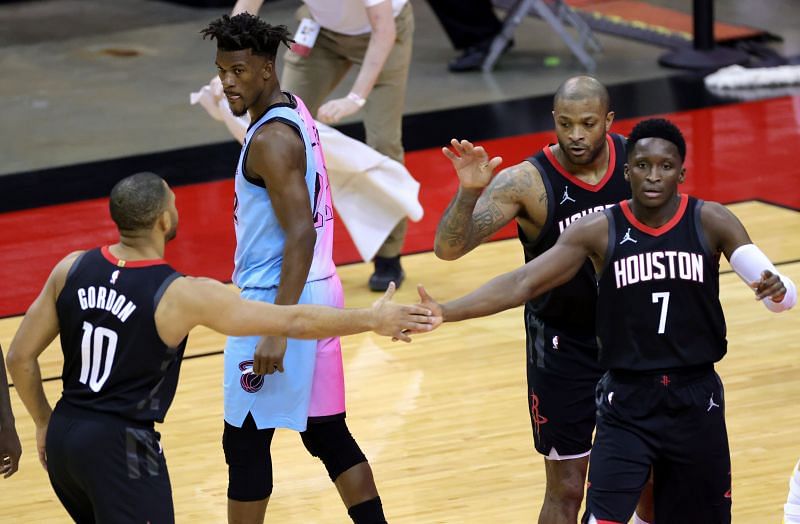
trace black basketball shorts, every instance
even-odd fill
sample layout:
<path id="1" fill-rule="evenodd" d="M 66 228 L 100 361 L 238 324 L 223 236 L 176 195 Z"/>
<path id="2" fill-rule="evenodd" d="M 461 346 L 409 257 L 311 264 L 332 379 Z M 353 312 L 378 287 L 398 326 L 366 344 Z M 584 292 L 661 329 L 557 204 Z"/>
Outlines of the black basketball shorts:
<path id="1" fill-rule="evenodd" d="M 724 412 L 725 407 L 723 385 L 710 364 L 703 368 L 653 375 L 608 372 L 597 387 L 598 416 L 596 437 L 590 460 L 586 523 L 592 515 L 597 521 L 627 522 L 634 511 L 641 491 L 648 479 L 652 467 L 654 477 L 655 521 L 665 523 L 700 524 L 728 524 L 731 520 L 731 479 L 730 457 Z"/>
<path id="2" fill-rule="evenodd" d="M 551 459 L 561 460 L 581 457 L 590 453 L 596 414 L 595 388 L 604 371 L 597 364 L 598 351 L 595 336 L 576 336 L 548 326 L 526 311 L 527 341 L 527 352 L 528 405 L 536 451 Z"/>
<path id="3" fill-rule="evenodd" d="M 110 415 L 74 407 L 61 402 L 56 407 L 50 419 L 46 440 L 48 474 L 55 493 L 73 519 L 79 523 L 95 522 L 169 524 L 174 523 L 174 511 L 169 476 L 159 440 L 160 435 L 154 431 L 152 424 L 142 424 Z"/>

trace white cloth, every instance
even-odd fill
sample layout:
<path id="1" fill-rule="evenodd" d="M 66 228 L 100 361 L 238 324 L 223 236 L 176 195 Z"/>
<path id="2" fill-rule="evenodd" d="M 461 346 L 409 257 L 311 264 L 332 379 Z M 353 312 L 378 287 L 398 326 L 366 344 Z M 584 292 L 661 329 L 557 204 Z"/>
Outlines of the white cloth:
<path id="1" fill-rule="evenodd" d="M 418 198 L 420 185 L 410 174 L 404 165 L 378 152 L 360 141 L 353 139 L 322 123 L 316 122 L 328 172 L 334 206 L 348 231 L 363 261 L 371 260 L 397 223 L 404 217 L 416 222 L 423 217 L 424 212 Z M 219 83 L 213 82 L 190 95 L 191 104 L 199 104 L 216 120 L 223 122 L 235 138 L 241 143 L 244 138 L 249 121 L 249 116 L 236 117 L 231 113 Z"/>
<path id="2" fill-rule="evenodd" d="M 303 0 L 311 13 L 313 19 L 323 27 L 331 31 L 347 35 L 361 35 L 371 32 L 371 25 L 368 18 L 366 8 L 379 4 L 382 0 Z M 391 0 L 394 17 L 398 15 L 408 0 Z"/>
<path id="3" fill-rule="evenodd" d="M 776 86 L 800 85 L 800 65 L 789 65 L 759 68 L 747 68 L 737 65 L 732 65 L 720 69 L 704 78 L 706 87 L 713 89 L 735 89 Z"/>

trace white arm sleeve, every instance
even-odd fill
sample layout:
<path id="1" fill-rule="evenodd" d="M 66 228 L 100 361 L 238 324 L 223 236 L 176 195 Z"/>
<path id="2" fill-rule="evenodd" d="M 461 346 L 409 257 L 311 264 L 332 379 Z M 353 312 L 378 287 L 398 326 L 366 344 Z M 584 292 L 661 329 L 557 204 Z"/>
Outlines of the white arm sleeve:
<path id="1" fill-rule="evenodd" d="M 754 244 L 746 244 L 736 249 L 732 254 L 729 261 L 733 269 L 748 286 L 753 282 L 760 281 L 763 270 L 768 270 L 774 274 L 778 275 L 786 288 L 786 294 L 781 302 L 775 302 L 769 298 L 761 301 L 770 311 L 779 312 L 792 308 L 797 303 L 797 290 L 793 281 L 784 275 L 780 274 L 765 254 Z"/>

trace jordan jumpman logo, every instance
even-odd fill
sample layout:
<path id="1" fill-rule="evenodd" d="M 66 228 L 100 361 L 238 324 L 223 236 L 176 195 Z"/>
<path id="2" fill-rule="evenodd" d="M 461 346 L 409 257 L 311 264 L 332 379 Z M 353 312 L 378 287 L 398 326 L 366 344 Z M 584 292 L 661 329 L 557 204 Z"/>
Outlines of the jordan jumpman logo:
<path id="1" fill-rule="evenodd" d="M 561 205 L 568 201 L 575 202 L 576 202 L 576 200 L 570 197 L 568 193 L 568 186 L 565 186 L 564 191 L 560 205 Z"/>
<path id="2" fill-rule="evenodd" d="M 631 228 L 629 227 L 623 238 L 619 244 L 621 245 L 627 242 L 637 243 L 638 241 L 632 237 L 631 238 L 630 231 L 631 233 Z"/>

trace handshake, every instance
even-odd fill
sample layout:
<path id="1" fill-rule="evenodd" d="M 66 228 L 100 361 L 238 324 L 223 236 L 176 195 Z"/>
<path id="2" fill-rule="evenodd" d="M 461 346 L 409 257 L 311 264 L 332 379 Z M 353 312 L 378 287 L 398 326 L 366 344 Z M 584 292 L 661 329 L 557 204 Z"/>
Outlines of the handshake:
<path id="1" fill-rule="evenodd" d="M 411 342 L 410 335 L 432 331 L 443 323 L 442 306 L 429 296 L 422 285 L 418 285 L 418 291 L 420 298 L 420 303 L 413 305 L 405 305 L 396 303 L 391 300 L 397 289 L 393 281 L 383 296 L 373 304 L 372 309 L 374 316 L 374 324 L 372 331 L 378 334 L 392 337 L 393 341 Z"/>

